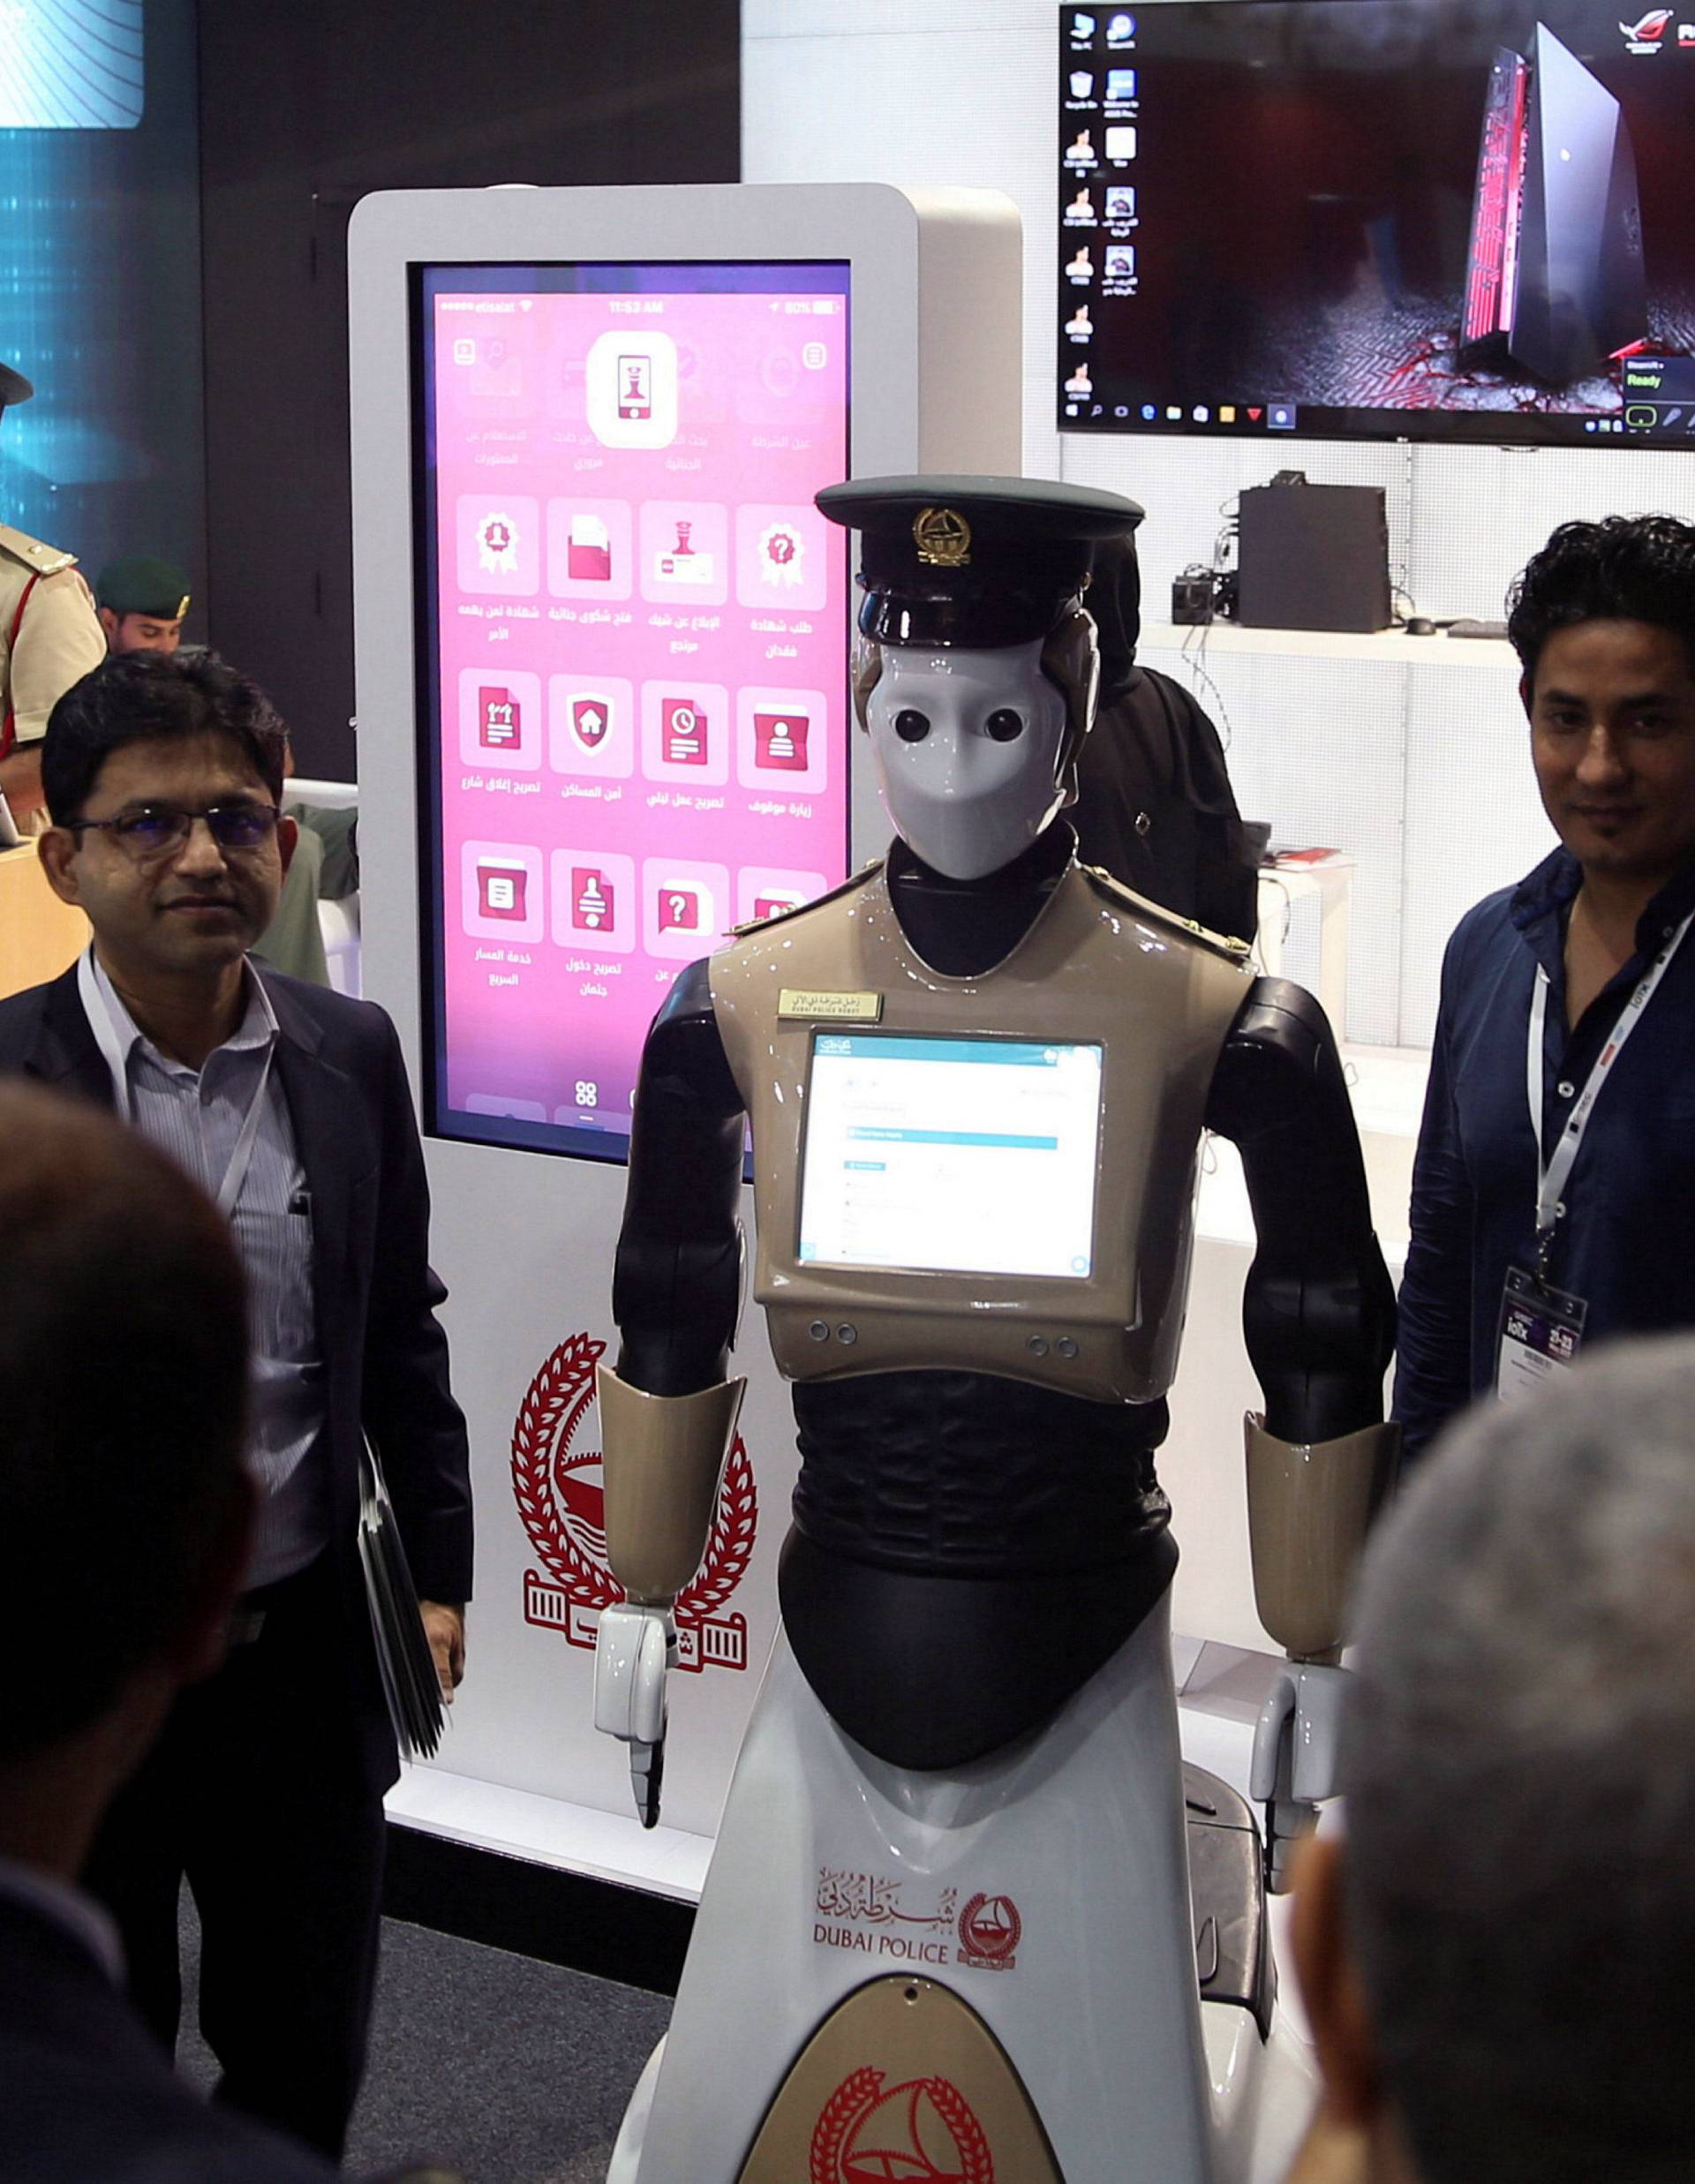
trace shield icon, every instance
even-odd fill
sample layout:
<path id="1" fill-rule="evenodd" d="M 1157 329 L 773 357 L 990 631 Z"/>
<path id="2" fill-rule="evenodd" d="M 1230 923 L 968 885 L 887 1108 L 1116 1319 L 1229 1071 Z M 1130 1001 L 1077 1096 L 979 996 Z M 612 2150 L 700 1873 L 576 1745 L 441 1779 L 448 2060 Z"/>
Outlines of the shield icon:
<path id="1" fill-rule="evenodd" d="M 581 746 L 587 751 L 596 751 L 607 737 L 612 723 L 611 700 L 606 697 L 597 693 L 584 693 L 575 697 L 569 701 L 569 714 L 571 731 Z"/>

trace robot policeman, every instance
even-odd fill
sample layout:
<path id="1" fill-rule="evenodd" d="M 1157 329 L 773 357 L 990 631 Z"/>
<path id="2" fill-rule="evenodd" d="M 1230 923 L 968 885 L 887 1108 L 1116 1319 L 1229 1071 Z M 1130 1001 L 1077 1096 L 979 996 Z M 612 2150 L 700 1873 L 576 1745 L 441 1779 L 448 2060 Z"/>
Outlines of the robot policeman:
<path id="1" fill-rule="evenodd" d="M 1253 976 L 1246 955 L 1080 864 L 1064 819 L 1096 684 L 1095 629 L 1083 604 L 1095 548 L 1132 532 L 1141 511 L 1117 495 L 1019 480 L 856 480 L 818 495 L 825 516 L 862 533 L 863 604 L 853 692 L 896 835 L 887 856 L 816 903 L 750 928 L 679 979 L 648 1035 L 613 1296 L 623 1346 L 599 1382 L 607 1541 L 629 1600 L 602 1619 L 596 1721 L 629 1741 L 644 1819 L 657 1818 L 669 1610 L 703 1555 L 743 1384 L 727 1376 L 742 1283 L 739 1210 L 744 1123 L 751 1120 L 757 1237 L 754 1291 L 795 1404 L 802 1465 L 779 1581 L 784 1628 L 737 1766 L 670 2035 L 637 2090 L 611 2172 L 617 2184 L 843 2184 L 870 2175 L 1177 2184 L 1269 2175 L 1300 2125 L 1301 2070 L 1271 2013 L 1257 1900 L 1202 1902 L 1220 1845 L 1202 1846 L 1192 1917 L 1166 1608 L 1176 1553 L 1154 1464 L 1180 1337 L 1202 1132 L 1239 1145 L 1259 1234 L 1244 1323 L 1266 1411 L 1248 1421 L 1249 1497 L 1262 1617 L 1302 1662 L 1334 1660 L 1345 1573 L 1393 1455 L 1381 1406 L 1394 1304 L 1370 1223 L 1363 1164 L 1330 1026 L 1303 989 Z M 1277 1703 L 1283 1805 L 1323 1788 L 1293 1762 L 1327 1671 L 1302 1668 Z M 1254 1936 L 1226 2007 L 1202 2008 L 1224 1935 Z M 1233 1846 L 1254 1841 L 1247 1808 L 1217 1783 L 1190 1804 L 1234 1828 Z"/>

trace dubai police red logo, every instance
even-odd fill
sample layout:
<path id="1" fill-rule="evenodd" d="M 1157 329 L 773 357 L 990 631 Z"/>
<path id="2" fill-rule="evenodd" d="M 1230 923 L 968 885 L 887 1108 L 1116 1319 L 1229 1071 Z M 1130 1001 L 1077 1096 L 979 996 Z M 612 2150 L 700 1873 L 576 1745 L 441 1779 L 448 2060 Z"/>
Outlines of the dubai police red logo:
<path id="1" fill-rule="evenodd" d="M 885 2074 L 870 2067 L 850 2074 L 827 2102 L 816 2126 L 810 2147 L 809 2184 L 995 2184 L 996 2172 L 988 2138 L 964 2097 L 949 2081 L 934 2075 L 908 2081 L 884 2091 Z"/>
<path id="2" fill-rule="evenodd" d="M 1015 1954 L 1021 1933 L 1021 1918 L 1013 1900 L 1006 1895 L 987 1896 L 980 1893 L 970 1897 L 960 1913 L 958 1926 L 960 1960 L 972 1967 L 983 1969 L 1013 1969 L 1016 1961 Z"/>
<path id="3" fill-rule="evenodd" d="M 515 1423 L 511 1448 L 514 1493 L 520 1516 L 546 1575 L 531 1570 L 524 1578 L 524 1615 L 531 1623 L 557 1630 L 574 1646 L 593 1649 L 600 1611 L 625 1597 L 608 1565 L 594 1371 L 607 1345 L 584 1332 L 558 1345 L 530 1382 Z M 758 1498 L 743 1439 L 737 1435 L 727 1463 L 716 1518 L 701 1570 L 675 1603 L 680 1668 L 697 1672 L 708 1666 L 745 1670 L 748 1664 L 747 1619 L 742 1613 L 720 1614 L 749 1568 L 757 1530 Z"/>

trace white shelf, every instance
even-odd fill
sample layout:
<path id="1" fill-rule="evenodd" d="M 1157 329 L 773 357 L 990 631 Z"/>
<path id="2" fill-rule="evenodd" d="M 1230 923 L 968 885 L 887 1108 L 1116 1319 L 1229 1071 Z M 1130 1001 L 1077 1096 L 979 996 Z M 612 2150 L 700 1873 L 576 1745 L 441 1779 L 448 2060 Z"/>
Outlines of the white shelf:
<path id="1" fill-rule="evenodd" d="M 1420 637 L 1395 630 L 1375 633 L 1347 633 L 1245 628 L 1217 621 L 1207 625 L 1180 625 L 1145 621 L 1141 627 L 1138 651 L 1187 651 L 1223 655 L 1232 653 L 1352 659 L 1389 664 L 1502 670 L 1516 667 L 1516 655 L 1505 639 L 1451 638 L 1444 631 Z"/>

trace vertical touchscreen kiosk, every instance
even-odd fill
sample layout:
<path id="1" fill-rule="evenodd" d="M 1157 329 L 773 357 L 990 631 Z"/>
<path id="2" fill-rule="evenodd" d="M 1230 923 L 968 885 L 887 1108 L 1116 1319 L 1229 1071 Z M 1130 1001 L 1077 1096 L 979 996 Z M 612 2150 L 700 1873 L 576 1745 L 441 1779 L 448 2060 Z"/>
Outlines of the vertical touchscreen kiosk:
<path id="1" fill-rule="evenodd" d="M 887 839 L 873 791 L 854 769 L 847 670 L 852 601 L 848 541 L 812 506 L 819 487 L 855 472 L 1020 469 L 1020 240 L 1014 208 L 990 193 L 708 185 L 691 189 L 387 192 L 363 201 L 350 229 L 357 681 L 366 992 L 396 1020 L 422 1114 L 456 1389 L 471 1420 L 478 1546 L 471 1667 L 437 1769 L 409 1775 L 398 1807 L 432 1826 L 685 1890 L 697 1869 L 673 1828 L 639 1837 L 619 1754 L 591 1730 L 591 1649 L 599 1610 L 619 1594 L 605 1561 L 592 1367 L 613 1335 L 608 1299 L 637 1066 L 644 1030 L 678 973 L 742 924 L 833 887 Z M 682 1652 L 667 1819 L 709 1837 L 775 1623 L 774 1563 L 794 1472 L 793 1428 L 757 1322 L 739 1359 L 753 1385 L 706 1567 L 678 1613 Z M 1076 1049 L 1056 1072 L 962 1051 L 915 1070 L 880 1049 L 863 1066 L 904 1087 L 913 1106 L 908 1137 L 878 1141 L 848 1201 L 816 1201 L 820 1252 L 880 1233 L 900 1201 L 888 1179 L 914 1165 L 954 1203 L 993 1145 L 928 1145 L 932 1117 L 961 1101 L 1032 1101 L 1064 1148 L 1043 1157 L 1055 1181 L 1029 1252 L 1079 1249 L 1062 1180 L 1092 1125 Z M 845 1087 L 821 1126 L 854 1136 L 855 1090 Z"/>

